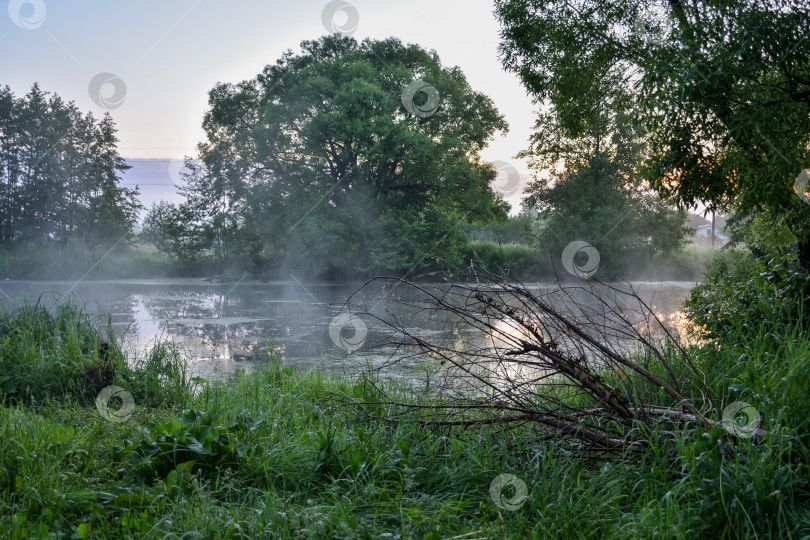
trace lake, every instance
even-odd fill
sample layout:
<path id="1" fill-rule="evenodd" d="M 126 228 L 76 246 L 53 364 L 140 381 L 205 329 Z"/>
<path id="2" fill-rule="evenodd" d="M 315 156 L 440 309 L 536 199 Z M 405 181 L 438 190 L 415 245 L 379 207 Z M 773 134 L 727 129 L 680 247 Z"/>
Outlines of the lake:
<path id="1" fill-rule="evenodd" d="M 131 357 L 141 353 L 159 337 L 171 339 L 184 347 L 191 362 L 191 370 L 194 375 L 217 379 L 225 378 L 237 370 L 251 371 L 269 361 L 268 341 L 287 365 L 294 365 L 303 370 L 315 369 L 335 375 L 355 374 L 369 366 L 379 366 L 403 351 L 385 343 L 393 331 L 378 322 L 366 320 L 367 327 L 360 332 L 349 323 L 344 309 L 346 300 L 361 284 L 302 283 L 296 280 L 265 283 L 244 281 L 236 283 L 211 283 L 201 279 L 156 279 L 151 280 L 73 282 L 0 281 L 0 296 L 5 304 L 15 304 L 24 298 L 36 298 L 43 294 L 46 301 L 53 302 L 69 292 L 92 313 L 109 316 L 116 333 Z M 676 315 L 693 282 L 633 282 L 633 286 L 641 298 L 650 303 L 656 313 L 670 318 Z M 445 339 L 447 331 L 438 319 L 424 318 L 411 332 L 423 338 Z M 387 373 L 390 377 L 414 380 L 418 372 L 414 362 L 395 363 Z M 453 338 L 472 343 L 487 340 L 482 333 L 466 332 Z M 409 294 L 407 287 L 399 287 L 391 292 L 386 300 L 396 303 Z M 536 284 L 539 289 L 554 289 L 552 282 Z M 375 309 L 386 310 L 386 305 L 375 305 Z"/>

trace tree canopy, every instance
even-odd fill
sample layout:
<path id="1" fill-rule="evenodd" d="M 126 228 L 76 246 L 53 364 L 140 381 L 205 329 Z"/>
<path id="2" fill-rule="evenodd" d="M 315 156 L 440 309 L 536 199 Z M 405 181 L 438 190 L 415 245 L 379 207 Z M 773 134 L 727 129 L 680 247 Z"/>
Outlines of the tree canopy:
<path id="1" fill-rule="evenodd" d="M 621 112 L 602 107 L 586 135 L 578 140 L 550 136 L 554 129 L 542 116 L 538 124 L 541 128 L 533 137 L 533 147 L 521 154 L 532 158 L 537 166 L 543 162 L 551 163 L 561 158 L 565 160 L 565 168 L 553 167 L 548 176 L 536 178 L 526 189 L 525 204 L 538 209 L 541 220 L 538 241 L 540 248 L 561 255 L 571 242 L 578 241 L 592 245 L 598 251 L 600 274 L 604 277 L 625 277 L 655 262 L 665 260 L 684 245 L 691 230 L 684 226 L 686 210 L 676 210 L 638 182 L 636 168 L 641 159 L 644 146 L 637 130 Z"/>
<path id="2" fill-rule="evenodd" d="M 661 194 L 688 208 L 704 202 L 711 209 L 755 210 L 784 217 L 800 241 L 803 266 L 810 269 L 810 208 L 794 188 L 798 174 L 810 164 L 810 4 L 794 0 L 735 1 L 579 0 L 575 2 L 534 0 L 497 0 L 495 10 L 502 24 L 502 56 L 505 67 L 519 75 L 527 88 L 544 107 L 541 122 L 573 142 L 599 134 L 599 112 L 606 102 L 621 106 L 628 117 L 647 132 L 648 152 L 643 174 L 647 182 Z"/>
<path id="3" fill-rule="evenodd" d="M 188 216 L 168 221 L 187 229 L 186 238 L 204 239 L 226 261 L 239 257 L 249 260 L 260 274 L 284 261 L 320 274 L 402 271 L 428 267 L 439 258 L 454 263 L 465 239 L 457 224 L 505 218 L 507 205 L 488 186 L 496 174 L 492 165 L 482 160 L 479 153 L 495 135 L 508 127 L 489 97 L 473 90 L 459 69 L 443 67 L 436 53 L 392 39 L 361 42 L 338 34 L 302 42 L 300 54 L 289 51 L 250 81 L 217 84 L 209 94 L 209 109 L 202 122 L 208 139 L 199 145 L 199 161 L 191 161 L 182 209 Z"/>
<path id="4" fill-rule="evenodd" d="M 137 189 L 129 189 L 119 185 L 121 173 L 130 168 L 118 154 L 115 124 L 109 114 L 98 120 L 90 113 L 83 115 L 73 102 L 66 103 L 59 96 L 42 91 L 36 83 L 25 97 L 17 98 L 8 87 L 0 87 L 0 245 L 19 243 L 47 245 L 54 244 L 65 245 L 70 239 L 78 239 L 90 246 L 113 244 L 130 235 L 140 207 Z"/>

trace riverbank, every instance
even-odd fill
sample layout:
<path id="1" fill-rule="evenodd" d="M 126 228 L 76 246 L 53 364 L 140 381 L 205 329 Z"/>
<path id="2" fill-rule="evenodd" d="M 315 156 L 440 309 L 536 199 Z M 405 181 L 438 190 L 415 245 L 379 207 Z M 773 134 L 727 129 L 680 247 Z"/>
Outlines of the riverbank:
<path id="1" fill-rule="evenodd" d="M 0 302 L 10 308 L 22 300 L 40 298 L 47 306 L 64 301 L 66 296 L 84 306 L 106 324 L 108 317 L 119 341 L 123 340 L 130 356 L 150 348 L 156 339 L 167 339 L 181 345 L 191 370 L 197 375 L 211 379 L 225 379 L 238 369 L 249 371 L 267 362 L 267 341 L 272 340 L 274 348 L 288 363 L 302 369 L 348 375 L 386 362 L 395 351 L 387 342 L 394 338 L 379 320 L 365 320 L 371 341 L 350 354 L 334 340 L 328 329 L 343 310 L 346 299 L 358 291 L 363 283 L 345 284 L 288 281 L 263 283 L 248 279 L 231 283 L 211 283 L 198 278 L 164 278 L 156 280 L 19 281 L 0 282 Z M 627 283 L 617 287 L 633 286 L 644 301 L 654 304 L 657 312 L 667 320 L 676 316 L 694 283 L 686 282 Z M 388 292 L 380 290 L 379 298 L 385 302 L 368 304 L 382 310 L 417 297 L 414 290 L 405 285 Z M 426 317 L 414 322 L 415 330 L 424 340 L 444 330 L 442 321 Z M 403 379 L 421 378 L 423 372 L 409 363 L 390 366 L 385 376 Z M 487 346 L 485 333 L 469 332 L 464 336 L 470 346 Z M 534 292 L 557 290 L 558 283 L 539 281 L 530 286 Z M 436 276 L 434 283 L 440 283 L 441 276 Z M 588 286 L 580 280 L 577 286 Z"/>
<path id="2" fill-rule="evenodd" d="M 767 437 L 729 442 L 720 428 L 649 435 L 650 447 L 636 455 L 617 453 L 597 459 L 562 450 L 553 440 L 541 440 L 531 425 L 428 429 L 408 421 L 408 415 L 390 422 L 391 409 L 378 406 L 379 391 L 361 379 L 337 380 L 282 367 L 275 356 L 270 368 L 217 384 L 188 377 L 180 352 L 167 345 L 135 365 L 126 366 L 121 352 L 102 329 L 93 328 L 78 307 L 67 304 L 59 311 L 32 309 L 3 313 L 0 319 L 0 536 L 11 538 L 65 537 L 88 538 L 254 538 L 258 537 L 377 538 L 629 538 L 802 537 L 810 533 L 806 404 L 810 346 L 793 330 L 783 330 L 779 352 L 760 351 L 755 366 L 741 364 L 734 351 L 695 349 L 695 355 L 711 391 L 732 397 L 740 385 L 753 390 L 741 396 L 757 404 Z M 436 404 L 400 384 L 386 383 L 385 391 L 405 403 Z M 501 474 L 514 475 L 511 486 L 526 486 L 525 501 L 509 485 L 493 500 Z M 102 393 L 102 408 L 96 404 L 99 389 L 111 383 L 126 391 L 110 398 Z M 745 346 L 755 351 L 756 336 Z"/>
<path id="3" fill-rule="evenodd" d="M 0 280 L 124 280 L 170 278 L 215 278 L 217 282 L 238 282 L 255 279 L 260 274 L 247 261 L 232 263 L 223 267 L 220 262 L 207 259 L 183 263 L 171 259 L 151 246 L 131 246 L 122 242 L 111 249 L 102 247 L 92 249 L 77 242 L 63 246 L 0 248 Z M 457 268 L 450 268 L 440 260 L 436 260 L 431 276 L 437 271 L 452 271 L 460 275 L 471 274 L 470 261 L 479 272 L 486 271 L 518 280 L 530 281 L 574 278 L 565 271 L 559 258 L 535 247 L 522 244 L 500 244 L 492 242 L 470 242 L 464 249 L 462 255 L 463 264 Z M 668 257 L 634 262 L 621 276 L 603 273 L 595 277 L 614 280 L 699 281 L 716 258 L 726 256 L 723 252 L 685 247 Z M 287 279 L 292 272 L 302 279 L 323 281 L 326 276 L 309 276 L 304 268 L 296 272 L 283 267 L 262 274 L 264 281 Z M 362 273 L 331 281 L 363 281 L 367 276 Z M 417 280 L 425 278 L 420 272 L 407 277 Z"/>

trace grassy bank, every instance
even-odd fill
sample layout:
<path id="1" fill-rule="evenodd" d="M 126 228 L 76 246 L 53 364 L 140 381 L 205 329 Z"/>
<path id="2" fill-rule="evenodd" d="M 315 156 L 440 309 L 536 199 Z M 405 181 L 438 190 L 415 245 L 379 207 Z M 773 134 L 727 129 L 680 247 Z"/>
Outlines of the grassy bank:
<path id="1" fill-rule="evenodd" d="M 555 275 L 563 279 L 570 278 L 563 266 L 559 255 L 555 256 L 546 251 L 525 244 L 502 244 L 486 241 L 470 242 L 463 252 L 463 259 L 468 266 L 471 259 L 480 267 L 497 274 L 503 274 L 515 279 L 526 281 L 545 278 L 554 279 Z M 599 266 L 597 276 L 602 279 L 662 281 L 666 280 L 689 281 L 699 281 L 710 268 L 714 259 L 726 257 L 726 252 L 685 248 L 665 257 L 660 257 L 650 260 L 634 261 L 629 270 L 620 273 L 612 272 L 610 264 Z M 601 261 L 605 264 L 611 261 Z"/>
<path id="2" fill-rule="evenodd" d="M 150 245 L 133 247 L 122 243 L 111 249 L 107 247 L 90 248 L 78 242 L 72 242 L 65 246 L 0 248 L 0 279 L 45 280 L 75 280 L 83 277 L 90 280 L 117 279 L 146 279 L 164 277 L 201 277 L 223 273 L 226 280 L 237 281 L 246 274 L 257 271 L 248 259 L 236 259 L 224 267 L 217 260 L 209 259 L 186 263 L 176 262 Z M 568 276 L 558 257 L 530 245 L 481 241 L 468 243 L 461 252 L 461 271 L 467 271 L 471 260 L 481 269 L 526 281 Z M 599 276 L 606 279 L 649 280 L 700 280 L 716 257 L 723 256 L 721 252 L 687 248 L 665 258 L 639 262 L 631 267 L 631 272 L 610 273 L 610 264 L 601 267 Z M 268 276 L 287 277 L 287 269 Z M 352 276 L 358 280 L 364 276 Z"/>
<path id="3" fill-rule="evenodd" d="M 49 280 L 80 279 L 143 279 L 163 277 L 189 277 L 208 276 L 219 273 L 219 265 L 212 262 L 205 262 L 184 264 L 173 261 L 166 255 L 150 247 L 133 247 L 122 242 L 114 246 L 90 248 L 79 242 L 70 242 L 64 246 L 30 246 L 0 247 L 0 279 Z"/>
<path id="4" fill-rule="evenodd" d="M 727 453 L 722 429 L 649 435 L 651 446 L 639 455 L 619 454 L 595 461 L 560 449 L 553 440 L 539 440 L 531 426 L 427 429 L 406 421 L 388 422 L 389 410 L 371 404 L 361 416 L 355 403 L 378 401 L 377 390 L 359 380 L 334 380 L 281 367 L 276 359 L 258 373 L 238 375 L 222 385 L 187 378 L 179 352 L 165 344 L 135 366 L 127 366 L 105 328 L 97 329 L 75 304 L 47 309 L 34 302 L 16 310 L 2 310 L 0 332 L 0 536 L 10 538 L 278 538 L 308 537 L 329 538 L 723 538 L 746 537 L 801 538 L 810 534 L 807 406 L 810 402 L 810 346 L 799 328 L 765 328 L 733 350 L 707 346 L 695 352 L 711 389 L 729 400 L 746 399 L 759 409 L 768 435 L 759 441 L 742 439 Z M 496 507 L 489 493 L 492 481 L 506 472 L 526 483 L 528 498 L 516 510 Z M 112 383 L 130 391 L 135 405 L 130 417 L 114 397 L 105 418 L 94 402 L 100 386 Z M 385 390 L 404 402 L 429 404 L 430 398 L 390 383 Z M 776 332 L 780 347 L 757 347 Z M 741 350 L 752 351 L 748 362 L 740 357 Z"/>

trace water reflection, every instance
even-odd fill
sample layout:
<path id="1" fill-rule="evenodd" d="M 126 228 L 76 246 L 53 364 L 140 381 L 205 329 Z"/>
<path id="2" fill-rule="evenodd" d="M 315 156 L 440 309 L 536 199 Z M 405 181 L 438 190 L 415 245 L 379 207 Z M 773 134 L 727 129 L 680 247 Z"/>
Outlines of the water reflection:
<path id="1" fill-rule="evenodd" d="M 394 337 L 384 325 L 367 320 L 368 337 L 364 346 L 350 354 L 335 344 L 329 336 L 329 324 L 344 307 L 346 298 L 356 291 L 359 285 L 307 284 L 292 282 L 213 284 L 200 280 L 176 279 L 81 283 L 71 292 L 90 312 L 109 316 L 116 333 L 133 354 L 141 353 L 160 337 L 171 339 L 184 347 L 192 361 L 192 372 L 196 375 L 219 378 L 224 377 L 238 369 L 250 371 L 269 361 L 268 342 L 287 364 L 338 374 L 355 373 L 364 369 L 384 365 L 395 355 L 414 355 L 414 362 L 398 362 L 388 375 L 412 380 L 424 372 L 415 350 L 406 351 L 393 345 Z M 412 331 L 425 339 L 447 339 L 449 349 L 484 347 L 499 336 L 460 330 L 440 314 L 414 312 Z M 684 282 L 633 283 L 643 298 L 655 306 L 654 312 L 676 317 L 682 301 L 692 284 Z M 1 284 L 3 290 L 14 302 L 43 295 L 44 300 L 54 302 L 75 285 L 71 282 L 24 282 L 6 281 Z M 383 301 L 373 307 L 380 313 L 398 314 L 407 289 L 387 290 Z M 511 329 L 503 327 L 496 334 L 508 335 Z M 522 378 L 527 374 L 513 373 L 509 377 Z M 437 365 L 449 359 L 436 358 Z"/>

